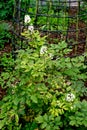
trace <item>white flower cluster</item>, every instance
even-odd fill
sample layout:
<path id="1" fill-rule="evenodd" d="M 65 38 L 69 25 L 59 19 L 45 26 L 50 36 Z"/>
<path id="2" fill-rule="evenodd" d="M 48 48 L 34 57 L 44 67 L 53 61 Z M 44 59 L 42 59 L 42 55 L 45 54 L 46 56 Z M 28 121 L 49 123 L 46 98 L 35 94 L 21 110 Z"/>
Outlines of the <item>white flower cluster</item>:
<path id="1" fill-rule="evenodd" d="M 43 45 L 40 50 L 40 54 L 42 55 L 46 53 L 47 53 L 47 46 L 45 45 Z M 54 54 L 50 53 L 47 55 L 51 58 L 49 59 L 53 59 L 53 55 Z"/>
<path id="2" fill-rule="evenodd" d="M 32 32 L 34 31 L 34 28 L 31 24 L 29 27 L 28 25 L 28 30 Z"/>
<path id="3" fill-rule="evenodd" d="M 27 24 L 30 23 L 31 19 L 29 15 L 25 15 L 24 17 L 24 21 L 26 25 Z"/>
<path id="4" fill-rule="evenodd" d="M 29 24 L 31 20 L 30 16 L 29 15 L 25 15 L 24 19 L 24 23 L 27 24 Z M 29 31 L 32 32 L 34 31 L 34 29 L 33 25 L 29 25 L 28 28 Z"/>
<path id="5" fill-rule="evenodd" d="M 46 53 L 47 51 L 47 46 L 43 45 L 40 50 L 40 53 L 41 55 Z"/>
<path id="6" fill-rule="evenodd" d="M 66 95 L 66 101 L 70 102 L 74 101 L 75 97 L 76 96 L 72 93 L 70 93 Z"/>

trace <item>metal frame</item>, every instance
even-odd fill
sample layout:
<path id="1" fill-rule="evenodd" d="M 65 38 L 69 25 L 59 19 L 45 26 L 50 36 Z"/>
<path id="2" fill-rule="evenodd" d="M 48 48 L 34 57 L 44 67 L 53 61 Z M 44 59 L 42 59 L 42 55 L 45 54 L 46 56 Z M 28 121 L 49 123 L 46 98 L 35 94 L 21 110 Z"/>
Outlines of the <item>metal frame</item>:
<path id="1" fill-rule="evenodd" d="M 42 32 L 48 34 L 49 36 L 52 32 L 53 35 L 54 33 L 59 35 L 64 34 L 61 36 L 64 36 L 67 43 L 71 46 L 73 46 L 73 43 L 69 42 L 73 39 L 69 39 L 68 35 L 71 33 L 76 32 L 76 44 L 74 44 L 75 48 L 76 51 L 77 49 L 77 45 L 80 44 L 84 44 L 85 50 L 87 49 L 87 24 L 86 22 L 86 27 L 80 28 L 79 27 L 79 23 L 78 21 L 83 17 L 87 15 L 87 9 L 86 12 L 84 14 L 80 14 L 82 3 L 83 5 L 83 1 L 81 0 L 32 0 L 24 0 L 27 1 L 23 3 L 21 0 L 15 0 L 14 11 L 13 23 L 14 27 L 13 32 L 14 36 L 13 43 L 13 47 L 15 51 L 17 47 L 15 43 L 17 38 L 18 38 L 21 43 L 20 42 L 20 47 L 18 47 L 18 49 L 23 47 L 22 46 L 23 39 L 20 34 L 22 34 L 21 33 L 25 27 L 24 22 L 24 15 L 26 14 L 30 15 L 31 18 L 34 18 L 34 25 L 35 29 L 37 29 Z M 77 40 L 79 39 L 79 31 L 81 31 L 81 30 L 86 33 L 85 40 L 81 41 Z M 76 28 L 74 29 L 70 28 L 70 26 L 73 22 L 74 20 L 76 23 Z M 43 19 L 40 24 L 39 19 Z M 71 13 L 74 9 L 74 14 L 70 13 L 71 10 Z M 54 24 L 56 24 L 56 27 L 55 29 Z M 35 11 L 30 11 L 30 10 L 34 10 Z M 65 25 L 64 27 L 64 23 L 65 21 Z M 66 29 L 66 25 L 67 23 L 67 27 Z M 61 25 L 60 26 L 60 21 L 61 23 Z M 54 21 L 54 22 L 52 21 L 53 19 Z M 64 22 L 61 22 L 63 21 L 64 19 Z M 62 17 L 61 15 L 62 12 Z M 45 25 L 45 29 L 44 27 Z M 56 20 L 56 23 L 55 22 Z"/>

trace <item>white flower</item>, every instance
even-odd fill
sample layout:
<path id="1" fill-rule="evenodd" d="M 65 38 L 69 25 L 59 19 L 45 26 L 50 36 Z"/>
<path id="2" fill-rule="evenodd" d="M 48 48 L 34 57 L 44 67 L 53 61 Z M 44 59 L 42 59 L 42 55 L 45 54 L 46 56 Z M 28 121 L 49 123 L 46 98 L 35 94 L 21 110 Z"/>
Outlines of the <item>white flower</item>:
<path id="1" fill-rule="evenodd" d="M 28 25 L 28 30 L 32 32 L 34 31 L 34 28 L 31 24 L 29 27 Z"/>
<path id="2" fill-rule="evenodd" d="M 30 23 L 31 19 L 29 15 L 25 15 L 24 20 L 24 22 L 27 23 L 25 24 Z"/>
<path id="3" fill-rule="evenodd" d="M 66 101 L 70 102 L 74 101 L 75 97 L 76 96 L 72 93 L 70 93 L 66 95 Z"/>
<path id="4" fill-rule="evenodd" d="M 47 52 L 47 46 L 43 45 L 45 46 L 42 46 L 40 50 L 40 54 L 43 54 Z"/>

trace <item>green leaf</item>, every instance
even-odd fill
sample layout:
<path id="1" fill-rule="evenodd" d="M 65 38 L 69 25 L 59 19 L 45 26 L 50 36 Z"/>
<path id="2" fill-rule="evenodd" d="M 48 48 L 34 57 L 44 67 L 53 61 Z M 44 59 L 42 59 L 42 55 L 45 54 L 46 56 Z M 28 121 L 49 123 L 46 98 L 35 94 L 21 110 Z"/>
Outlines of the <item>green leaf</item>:
<path id="1" fill-rule="evenodd" d="M 3 128 L 6 122 L 5 118 L 4 120 L 0 120 L 0 130 Z"/>
<path id="2" fill-rule="evenodd" d="M 17 124 L 19 121 L 19 119 L 18 114 L 15 114 L 15 120 Z"/>
<path id="3" fill-rule="evenodd" d="M 42 129 L 46 128 L 47 124 L 47 122 L 44 122 L 41 126 Z"/>
<path id="4" fill-rule="evenodd" d="M 43 121 L 43 117 L 39 115 L 39 116 L 34 119 L 40 123 L 44 122 Z"/>
<path id="5" fill-rule="evenodd" d="M 48 122 L 48 115 L 46 113 L 43 118 L 44 118 L 44 120 Z"/>
<path id="6" fill-rule="evenodd" d="M 14 105 L 18 105 L 19 102 L 19 98 L 17 97 L 15 97 L 13 101 L 14 103 Z"/>
<path id="7" fill-rule="evenodd" d="M 36 96 L 34 94 L 33 96 L 32 94 L 31 99 L 34 103 L 38 103 L 38 100 Z"/>
<path id="8" fill-rule="evenodd" d="M 46 130 L 51 130 L 52 129 L 50 125 L 47 125 Z M 58 128 L 58 127 L 57 127 Z M 58 129 L 57 129 L 58 130 Z"/>
<path id="9" fill-rule="evenodd" d="M 74 120 L 70 121 L 69 125 L 70 124 L 72 126 L 73 126 L 77 123 L 75 122 L 77 121 Z"/>
<path id="10" fill-rule="evenodd" d="M 87 126 L 87 120 L 84 119 L 82 122 L 82 123 L 86 128 Z"/>

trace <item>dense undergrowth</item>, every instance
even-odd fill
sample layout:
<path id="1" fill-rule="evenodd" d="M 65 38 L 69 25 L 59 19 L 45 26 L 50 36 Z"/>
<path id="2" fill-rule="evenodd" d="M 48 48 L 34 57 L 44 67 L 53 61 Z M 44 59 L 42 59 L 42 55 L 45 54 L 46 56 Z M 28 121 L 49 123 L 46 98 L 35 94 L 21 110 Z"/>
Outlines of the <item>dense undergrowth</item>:
<path id="1" fill-rule="evenodd" d="M 17 51 L 17 56 L 16 61 L 12 61 L 11 55 L 6 61 L 6 56 L 2 55 L 2 59 L 3 73 L 2 71 L 0 80 L 2 88 L 3 88 L 7 89 L 6 96 L 4 96 L 2 100 L 0 102 L 0 129 L 5 130 L 5 129 L 12 130 L 21 130 L 19 129 L 33 130 L 37 129 L 38 130 L 52 130 L 50 129 L 57 130 L 62 129 L 66 130 L 66 129 L 70 130 L 77 129 L 87 129 L 87 114 L 86 116 L 87 110 L 87 102 L 84 97 L 83 101 L 82 98 L 83 96 L 87 96 L 87 89 L 84 84 L 85 79 L 86 80 L 87 76 L 87 72 L 82 72 L 82 70 L 86 69 L 86 65 L 84 65 L 84 59 L 86 55 L 85 53 L 81 56 L 73 58 L 69 58 L 67 55 L 71 50 L 67 48 L 67 44 L 63 41 L 57 44 L 47 44 L 46 38 L 44 37 L 40 37 L 40 35 L 38 31 L 32 31 L 34 32 L 28 31 L 27 30 L 22 34 L 29 41 L 27 49 Z"/>
<path id="2" fill-rule="evenodd" d="M 0 75 L 1 73 L 0 80 L 1 88 L 7 93 L 3 96 L 0 101 L 0 129 L 5 130 L 62 130 L 87 130 L 87 86 L 85 86 L 85 81 L 87 81 L 87 66 L 85 63 L 85 57 L 87 57 L 87 53 L 85 52 L 81 55 L 76 57 L 70 58 L 69 55 L 72 50 L 68 46 L 66 42 L 62 40 L 58 41 L 55 38 L 56 44 L 48 44 L 47 37 L 45 36 L 39 36 L 41 35 L 39 31 L 35 30 L 32 23 L 29 23 L 31 19 L 27 14 L 26 17 L 28 18 L 25 22 L 25 26 L 29 27 L 20 35 L 26 40 L 22 43 L 24 48 L 24 49 L 17 50 L 15 54 L 16 54 L 16 59 L 14 60 L 11 52 L 7 53 L 1 53 L 0 65 Z M 12 37 L 10 32 L 10 28 L 7 23 L 0 22 L 0 30 L 1 34 L 0 37 L 0 42 L 1 52 L 4 48 L 5 44 L 10 42 Z M 5 20 L 5 16 L 10 17 L 3 12 L 0 18 Z M 9 2 L 14 2 L 10 0 Z"/>

